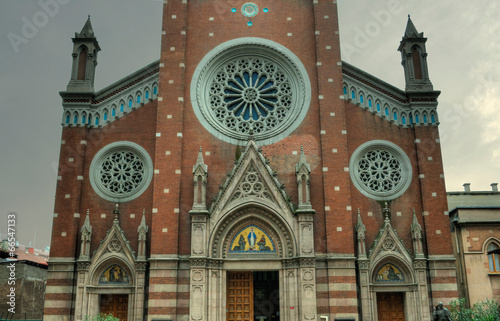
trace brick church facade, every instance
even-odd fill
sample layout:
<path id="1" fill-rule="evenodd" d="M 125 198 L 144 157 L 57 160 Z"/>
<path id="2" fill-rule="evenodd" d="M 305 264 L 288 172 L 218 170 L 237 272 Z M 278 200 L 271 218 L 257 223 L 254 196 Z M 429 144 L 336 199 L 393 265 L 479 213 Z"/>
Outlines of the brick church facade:
<path id="1" fill-rule="evenodd" d="M 44 316 L 45 320 L 83 320 L 85 316 L 109 312 L 124 320 L 389 320 L 387 315 L 398 315 L 399 320 L 430 320 L 433 305 L 457 297 L 455 264 L 450 235 L 438 126 L 437 101 L 440 92 L 433 89 L 427 66 L 426 40 L 409 19 L 399 47 L 407 87 L 403 91 L 341 60 L 336 1 L 286 0 L 241 2 L 174 0 L 164 2 L 161 59 L 99 91 L 94 89 L 94 73 L 100 48 L 89 19 L 80 33 L 75 33 L 71 79 L 63 93 L 62 135 Z"/>

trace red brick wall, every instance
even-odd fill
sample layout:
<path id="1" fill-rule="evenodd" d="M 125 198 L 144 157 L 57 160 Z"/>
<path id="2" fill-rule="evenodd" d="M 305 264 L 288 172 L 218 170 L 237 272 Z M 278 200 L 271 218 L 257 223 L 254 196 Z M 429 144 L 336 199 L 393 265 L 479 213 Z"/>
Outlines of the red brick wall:
<path id="1" fill-rule="evenodd" d="M 156 116 L 157 102 L 153 101 L 102 128 L 67 127 L 63 128 L 62 140 L 66 142 L 61 145 L 59 173 L 57 174 L 62 178 L 58 182 L 56 193 L 55 212 L 59 214 L 53 221 L 51 257 L 74 257 L 79 255 L 80 247 L 80 230 L 85 220 L 87 209 L 90 213 L 90 223 L 93 229 L 90 253 L 97 249 L 101 240 L 105 238 L 107 231 L 111 228 L 114 217 L 112 213 L 115 208 L 115 203 L 104 199 L 94 192 L 89 180 L 89 173 L 90 165 L 96 153 L 108 144 L 118 141 L 130 141 L 136 143 L 144 148 L 154 161 L 154 142 L 155 136 L 154 125 Z M 153 182 L 148 189 L 139 197 L 129 202 L 120 203 L 120 209 L 121 213 L 120 224 L 133 249 L 137 251 L 137 230 L 142 218 L 143 209 L 146 210 L 146 222 L 151 227 L 151 209 Z M 80 213 L 80 218 L 74 217 L 74 213 Z M 67 233 L 66 237 L 60 236 L 63 231 Z M 83 176 L 83 180 L 77 180 L 77 176 Z M 136 215 L 134 219 L 129 218 L 132 213 Z M 65 198 L 65 194 L 70 194 L 70 198 Z M 106 214 L 106 218 L 101 218 L 101 214 Z M 69 162 L 69 158 L 73 158 L 73 162 Z M 87 144 L 80 144 L 83 140 Z"/>

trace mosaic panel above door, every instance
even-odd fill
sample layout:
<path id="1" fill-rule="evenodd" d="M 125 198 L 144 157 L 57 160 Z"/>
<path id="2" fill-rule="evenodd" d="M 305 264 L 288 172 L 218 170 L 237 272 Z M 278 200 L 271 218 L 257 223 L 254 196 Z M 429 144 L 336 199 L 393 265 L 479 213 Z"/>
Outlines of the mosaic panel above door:
<path id="1" fill-rule="evenodd" d="M 259 227 L 255 225 L 249 225 L 244 228 L 235 236 L 231 242 L 230 249 L 230 253 L 275 253 L 276 251 L 275 246 L 273 241 L 266 232 Z"/>

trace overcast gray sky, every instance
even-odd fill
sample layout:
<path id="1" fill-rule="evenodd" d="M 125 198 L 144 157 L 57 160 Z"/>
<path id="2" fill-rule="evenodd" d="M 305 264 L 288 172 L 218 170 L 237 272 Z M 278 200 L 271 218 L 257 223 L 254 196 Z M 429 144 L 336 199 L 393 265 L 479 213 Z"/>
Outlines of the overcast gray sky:
<path id="1" fill-rule="evenodd" d="M 5 238 L 8 212 L 17 211 L 17 238 L 23 245 L 33 241 L 36 232 L 36 247 L 41 248 L 49 244 L 56 183 L 56 171 L 61 133 L 61 99 L 58 92 L 65 89 L 70 75 L 72 43 L 70 38 L 81 29 L 89 13 L 102 50 L 99 54 L 95 87 L 100 89 L 159 58 L 161 27 L 162 0 L 1 0 L 0 9 L 0 162 L 0 230 Z M 400 88 L 404 88 L 403 71 L 397 49 L 410 14 L 417 29 L 428 37 L 427 47 L 430 78 L 435 88 L 442 91 L 439 101 L 440 128 L 447 189 L 451 191 L 462 190 L 462 183 L 472 183 L 472 190 L 490 190 L 490 183 L 500 181 L 500 112 L 500 40 L 500 1 L 431 0 L 339 0 L 340 29 L 344 60 Z M 235 5 L 240 5 L 246 1 L 222 0 Z M 56 2 L 58 7 L 42 5 Z"/>

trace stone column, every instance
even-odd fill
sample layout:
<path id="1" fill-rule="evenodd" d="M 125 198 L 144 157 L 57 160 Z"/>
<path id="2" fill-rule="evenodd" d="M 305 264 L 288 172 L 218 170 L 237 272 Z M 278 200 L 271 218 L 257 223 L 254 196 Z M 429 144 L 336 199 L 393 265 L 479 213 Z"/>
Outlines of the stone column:
<path id="1" fill-rule="evenodd" d="M 316 291 L 315 262 L 315 258 L 301 258 L 300 261 L 300 311 L 299 320 L 309 321 L 312 320 L 316 320 L 316 311 L 317 313 L 316 304 Z"/>
<path id="2" fill-rule="evenodd" d="M 415 259 L 413 263 L 414 270 L 415 276 L 415 280 L 417 284 L 416 293 L 416 304 L 418 320 L 431 320 L 430 311 L 429 309 L 430 303 L 428 295 L 427 272 L 427 264 L 426 259 L 422 258 L 423 259 Z"/>

